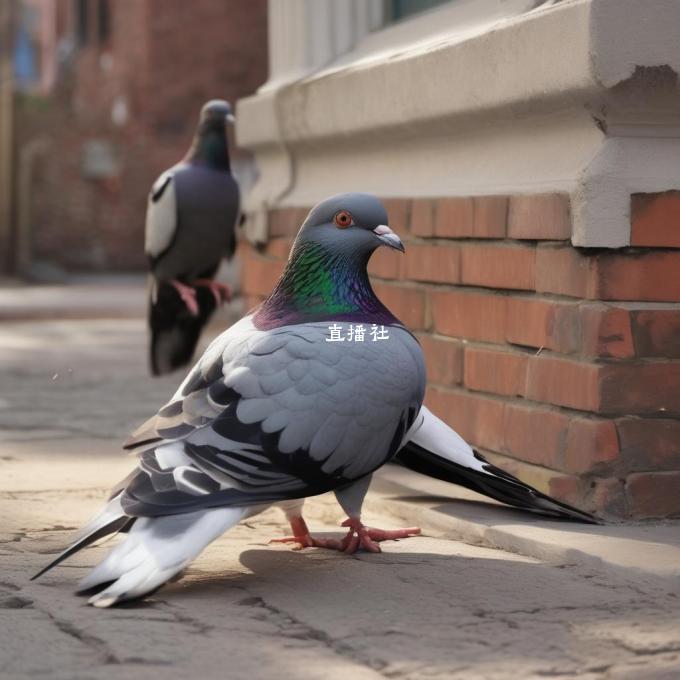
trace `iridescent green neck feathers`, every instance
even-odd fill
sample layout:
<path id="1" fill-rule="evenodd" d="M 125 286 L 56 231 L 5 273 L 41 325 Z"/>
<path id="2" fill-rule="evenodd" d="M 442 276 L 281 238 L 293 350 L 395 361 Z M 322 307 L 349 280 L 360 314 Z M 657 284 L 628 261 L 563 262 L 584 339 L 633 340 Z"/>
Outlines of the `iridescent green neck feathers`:
<path id="1" fill-rule="evenodd" d="M 353 320 L 385 324 L 398 322 L 377 298 L 371 287 L 366 269 L 368 256 L 359 257 L 341 253 L 334 254 L 321 244 L 312 242 L 296 242 L 285 270 L 272 293 L 257 311 L 255 321 L 257 327 L 264 329 L 305 322 L 328 320 Z"/>

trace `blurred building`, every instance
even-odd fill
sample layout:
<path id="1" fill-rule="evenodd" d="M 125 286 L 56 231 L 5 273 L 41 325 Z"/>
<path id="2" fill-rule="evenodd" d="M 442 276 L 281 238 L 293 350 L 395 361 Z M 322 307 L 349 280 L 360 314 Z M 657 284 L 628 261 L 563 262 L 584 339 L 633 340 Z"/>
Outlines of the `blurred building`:
<path id="1" fill-rule="evenodd" d="M 243 284 L 253 303 L 267 294 L 282 267 L 293 236 L 311 204 L 331 194 L 351 190 L 373 191 L 387 200 L 392 226 L 407 239 L 407 258 L 380 252 L 371 264 L 377 293 L 420 338 L 427 355 L 430 385 L 427 401 L 433 410 L 494 461 L 561 499 L 621 518 L 680 515 L 680 46 L 680 4 L 675 0 L 454 0 L 435 2 L 364 0 L 269 0 L 269 81 L 253 96 L 239 101 L 237 132 L 240 144 L 255 153 L 261 177 L 247 199 L 249 244 L 243 243 Z"/>
<path id="2" fill-rule="evenodd" d="M 158 173 L 179 160 L 189 145 L 201 105 L 210 98 L 222 97 L 233 101 L 254 91 L 266 78 L 267 46 L 266 3 L 262 0 L 114 0 L 8 0 L 14 6 L 12 52 L 15 98 L 13 122 L 12 203 L 11 223 L 4 228 L 8 241 L 6 266 L 20 272 L 44 273 L 46 263 L 70 269 L 130 269 L 144 267 L 143 228 L 147 192 Z M 235 170 L 248 179 L 254 171 L 249 154 L 236 155 Z"/>

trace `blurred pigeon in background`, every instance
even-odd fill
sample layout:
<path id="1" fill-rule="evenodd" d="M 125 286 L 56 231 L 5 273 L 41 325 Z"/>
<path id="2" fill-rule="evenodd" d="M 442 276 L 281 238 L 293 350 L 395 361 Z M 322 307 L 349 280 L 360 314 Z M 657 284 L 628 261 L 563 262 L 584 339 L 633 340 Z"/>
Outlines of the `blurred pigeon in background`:
<path id="1" fill-rule="evenodd" d="M 161 175 L 153 185 L 148 202 L 145 233 L 145 250 L 150 262 L 151 284 L 148 319 L 150 328 L 150 364 L 153 375 L 164 374 L 190 363 L 202 330 L 217 307 L 231 296 L 229 287 L 213 280 L 223 257 L 232 257 L 236 244 L 235 230 L 239 209 L 239 188 L 231 174 L 226 125 L 234 119 L 229 104 L 222 100 L 211 100 L 203 106 L 194 140 L 184 159 Z"/>
<path id="2" fill-rule="evenodd" d="M 518 506 L 588 521 L 593 517 L 552 500 L 483 460 L 456 433 L 422 406 L 425 387 L 425 367 L 419 342 L 375 296 L 365 268 L 373 251 L 383 245 L 403 252 L 403 244 L 387 224 L 387 213 L 378 199 L 366 194 L 341 194 L 319 204 L 310 212 L 296 239 L 285 270 L 271 295 L 254 311 L 215 339 L 166 405 L 135 432 L 125 447 L 137 451 L 140 466 L 113 490 L 108 504 L 80 533 L 75 542 L 40 573 L 96 540 L 121 530 L 129 533 L 80 584 L 80 592 L 94 593 L 89 602 L 101 608 L 149 594 L 183 570 L 212 541 L 241 520 L 260 512 L 274 502 L 282 505 L 294 534 L 281 540 L 303 547 L 322 547 L 351 553 L 360 548 L 379 553 L 379 541 L 409 537 L 420 532 L 416 527 L 386 531 L 363 526 L 360 510 L 373 473 L 402 450 L 404 463 Z M 304 498 L 332 490 L 348 518 L 342 525 L 349 530 L 342 539 L 312 537 L 301 514 Z"/>

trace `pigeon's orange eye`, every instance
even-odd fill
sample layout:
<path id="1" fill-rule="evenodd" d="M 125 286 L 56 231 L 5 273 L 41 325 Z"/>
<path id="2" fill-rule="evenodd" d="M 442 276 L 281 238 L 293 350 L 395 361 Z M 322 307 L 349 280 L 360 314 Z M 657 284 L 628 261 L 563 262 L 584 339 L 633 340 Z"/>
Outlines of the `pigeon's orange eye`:
<path id="1" fill-rule="evenodd" d="M 352 226 L 354 223 L 352 215 L 348 211 L 342 210 L 335 214 L 334 218 L 334 222 L 337 227 L 343 229 Z"/>

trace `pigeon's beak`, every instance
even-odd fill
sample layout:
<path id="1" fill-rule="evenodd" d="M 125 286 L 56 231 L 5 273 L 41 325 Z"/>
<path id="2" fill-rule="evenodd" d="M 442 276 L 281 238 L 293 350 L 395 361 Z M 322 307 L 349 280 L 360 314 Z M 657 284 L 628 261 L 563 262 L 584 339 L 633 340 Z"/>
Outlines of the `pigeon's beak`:
<path id="1" fill-rule="evenodd" d="M 228 113 L 225 117 L 227 123 L 234 124 L 235 122 L 235 117 L 232 113 Z"/>
<path id="2" fill-rule="evenodd" d="M 378 225 L 373 231 L 373 232 L 383 244 L 404 253 L 405 249 L 403 244 L 399 237 L 386 225 Z"/>

